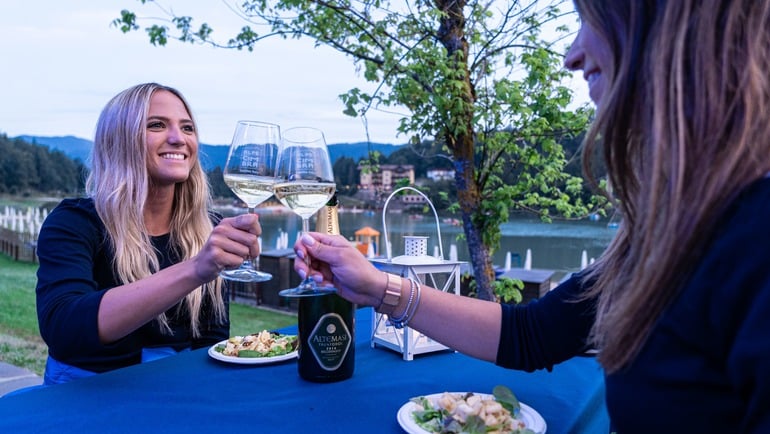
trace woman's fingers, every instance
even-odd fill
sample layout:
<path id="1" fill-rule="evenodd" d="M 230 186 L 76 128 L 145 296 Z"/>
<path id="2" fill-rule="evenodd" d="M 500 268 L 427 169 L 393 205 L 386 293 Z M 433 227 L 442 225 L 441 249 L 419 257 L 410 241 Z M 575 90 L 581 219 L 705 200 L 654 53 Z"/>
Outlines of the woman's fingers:
<path id="1" fill-rule="evenodd" d="M 295 262 L 295 269 L 303 278 L 308 275 L 315 279 L 333 283 L 340 291 L 340 295 L 356 303 L 371 304 L 381 298 L 382 288 L 377 283 L 377 278 L 382 276 L 367 259 L 342 236 L 334 235 L 329 235 L 312 232 L 302 236 L 295 245 L 295 250 L 298 258 Z"/>
<path id="2" fill-rule="evenodd" d="M 224 219 L 214 229 L 213 235 L 215 234 L 224 237 L 220 241 L 220 247 L 230 253 L 237 254 L 244 258 L 258 256 L 260 253 L 258 238 L 262 231 L 256 214 L 245 214 L 232 218 Z"/>
<path id="3" fill-rule="evenodd" d="M 235 217 L 223 219 L 213 230 L 203 248 L 197 257 L 199 276 L 203 279 L 212 280 L 222 269 L 238 268 L 246 258 L 258 256 L 260 252 L 258 237 L 261 233 L 261 227 L 258 220 L 258 216 L 254 214 L 246 214 Z"/>

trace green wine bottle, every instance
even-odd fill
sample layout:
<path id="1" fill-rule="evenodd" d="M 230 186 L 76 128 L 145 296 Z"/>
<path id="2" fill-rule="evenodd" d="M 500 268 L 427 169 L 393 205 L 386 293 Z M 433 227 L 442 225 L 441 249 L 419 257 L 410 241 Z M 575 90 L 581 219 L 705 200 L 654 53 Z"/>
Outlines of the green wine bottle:
<path id="1" fill-rule="evenodd" d="M 298 370 L 300 377 L 306 380 L 316 382 L 331 382 L 344 380 L 353 376 L 355 357 L 355 305 L 333 293 L 308 296 L 299 298 L 298 311 L 299 347 Z M 336 192 L 317 216 L 316 231 L 329 234 L 340 234 L 338 215 L 338 202 Z"/>

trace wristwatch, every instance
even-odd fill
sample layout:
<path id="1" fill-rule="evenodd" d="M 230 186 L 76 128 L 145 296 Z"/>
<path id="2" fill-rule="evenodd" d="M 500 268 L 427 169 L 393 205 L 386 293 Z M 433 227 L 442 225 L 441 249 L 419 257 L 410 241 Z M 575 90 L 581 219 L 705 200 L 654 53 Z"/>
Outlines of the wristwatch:
<path id="1" fill-rule="evenodd" d="M 387 279 L 387 284 L 384 296 L 382 301 L 382 305 L 390 306 L 390 310 L 394 309 L 399 304 L 401 296 L 401 277 L 385 272 Z"/>

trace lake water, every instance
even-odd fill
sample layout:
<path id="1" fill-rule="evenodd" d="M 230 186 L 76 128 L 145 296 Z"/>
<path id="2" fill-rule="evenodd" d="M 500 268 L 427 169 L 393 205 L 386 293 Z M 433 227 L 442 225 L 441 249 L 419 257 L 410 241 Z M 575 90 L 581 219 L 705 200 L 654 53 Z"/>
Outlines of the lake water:
<path id="1" fill-rule="evenodd" d="M 502 225 L 501 247 L 494 255 L 494 264 L 504 266 L 507 251 L 511 253 L 513 267 L 523 266 L 527 249 L 531 250 L 531 264 L 533 269 L 547 269 L 563 273 L 580 270 L 582 252 L 586 251 L 589 259 L 599 257 L 617 230 L 607 227 L 607 221 L 559 221 L 552 223 L 544 223 L 535 218 L 515 218 Z M 415 219 L 406 214 L 390 213 L 386 219 L 389 241 L 392 247 L 392 256 L 404 254 L 403 235 L 428 236 L 428 254 L 433 254 L 438 242 L 436 219 L 432 214 L 426 215 L 421 219 Z M 268 251 L 276 248 L 281 232 L 287 233 L 289 248 L 293 245 L 301 228 L 301 219 L 286 209 L 274 210 L 259 210 L 263 231 L 263 250 Z M 385 237 L 381 212 L 372 214 L 342 212 L 340 216 L 340 232 L 352 241 L 355 231 L 368 225 L 380 232 L 380 251 L 384 255 Z M 469 261 L 467 242 L 456 238 L 463 233 L 462 227 L 446 223 L 440 217 L 440 227 L 444 258 L 449 258 L 451 245 L 456 245 L 458 260 Z M 315 222 L 311 219 L 311 228 L 315 228 Z"/>

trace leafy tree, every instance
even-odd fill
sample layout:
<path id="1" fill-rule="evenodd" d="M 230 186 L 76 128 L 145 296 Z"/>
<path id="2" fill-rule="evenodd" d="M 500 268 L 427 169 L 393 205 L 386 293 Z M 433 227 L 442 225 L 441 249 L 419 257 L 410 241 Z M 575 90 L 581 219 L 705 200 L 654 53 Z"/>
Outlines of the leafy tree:
<path id="1" fill-rule="evenodd" d="M 347 157 L 340 157 L 333 163 L 333 170 L 338 191 L 342 194 L 349 195 L 353 195 L 357 190 L 357 186 L 360 182 L 360 176 L 358 170 L 358 166 L 354 159 Z"/>
<path id="2" fill-rule="evenodd" d="M 74 194 L 83 191 L 84 183 L 83 175 L 85 168 L 82 162 L 73 160 L 60 151 L 56 150 L 51 150 L 44 146 L 28 143 L 18 138 L 12 139 L 3 134 L 0 138 L 0 155 L 4 155 L 0 161 L 0 192 L 18 195 L 25 195 L 35 193 L 41 193 L 57 195 L 66 194 Z"/>
<path id="3" fill-rule="evenodd" d="M 50 150 L 44 147 L 36 147 L 35 157 L 38 176 L 38 182 L 34 189 L 43 192 L 53 193 L 57 195 L 75 192 L 85 185 L 81 181 L 81 163 L 72 159 L 62 152 L 58 150 Z"/>
<path id="4" fill-rule="evenodd" d="M 462 219 L 479 298 L 495 299 L 495 279 L 491 254 L 500 245 L 500 224 L 508 220 L 510 210 L 522 209 L 538 213 L 545 220 L 556 214 L 573 218 L 591 212 L 599 204 L 582 200 L 583 180 L 563 172 L 567 160 L 559 141 L 584 131 L 592 111 L 584 107 L 569 111 L 571 91 L 560 84 L 567 73 L 561 66 L 563 54 L 541 38 L 541 27 L 554 24 L 566 15 L 559 10 L 562 0 L 503 0 L 488 2 L 473 0 L 396 1 L 382 0 L 242 0 L 239 10 L 247 24 L 227 42 L 214 40 L 212 27 L 205 23 L 194 27 L 192 17 L 169 14 L 170 23 L 153 21 L 145 28 L 153 45 L 165 45 L 171 37 L 183 41 L 251 51 L 260 40 L 273 36 L 297 38 L 306 37 L 348 55 L 366 80 L 377 84 L 373 93 L 355 87 L 340 95 L 348 115 L 365 117 L 370 109 L 405 110 L 397 129 L 416 146 L 431 138 L 454 165 L 458 201 L 456 207 Z M 113 23 L 125 32 L 141 29 L 136 14 L 125 9 Z"/>
<path id="5" fill-rule="evenodd" d="M 453 169 L 453 165 L 451 160 L 442 149 L 442 146 L 432 141 L 424 141 L 424 142 L 399 149 L 388 156 L 384 158 L 386 164 L 410 164 L 414 166 L 415 174 L 417 178 L 425 177 L 429 169 Z"/>
<path id="6" fill-rule="evenodd" d="M 439 212 L 450 208 L 456 200 L 456 186 L 454 182 L 447 180 L 442 180 L 438 181 L 429 181 L 422 185 L 421 188 Z"/>
<path id="7" fill-rule="evenodd" d="M 28 192 L 30 185 L 30 179 L 33 183 L 37 178 L 37 172 L 34 163 L 34 158 L 25 142 L 18 140 L 9 140 L 0 140 L 0 150 L 3 156 L 2 162 L 3 170 L 3 191 L 12 194 L 22 194 Z"/>

